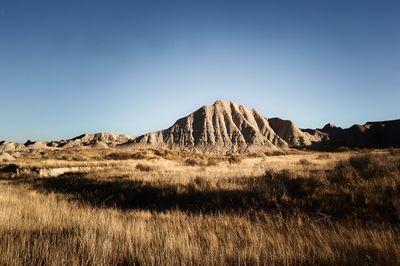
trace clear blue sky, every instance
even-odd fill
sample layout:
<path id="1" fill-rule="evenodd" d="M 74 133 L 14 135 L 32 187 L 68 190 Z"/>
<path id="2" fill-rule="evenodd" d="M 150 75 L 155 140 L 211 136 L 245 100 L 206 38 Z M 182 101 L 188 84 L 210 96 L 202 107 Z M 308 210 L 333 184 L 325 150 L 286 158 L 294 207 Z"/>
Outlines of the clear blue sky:
<path id="1" fill-rule="evenodd" d="M 277 116 L 295 121 L 301 127 L 322 127 L 327 121 L 343 127 L 368 121 L 400 118 L 400 1 L 330 1 L 326 0 L 304 1 L 172 1 L 88 1 L 40 1 L 0 0 L 0 139 L 23 141 L 27 139 L 64 139 L 86 132 L 109 131 L 135 135 L 168 127 L 177 119 L 217 99 L 229 99 L 258 110 L 268 117 Z"/>

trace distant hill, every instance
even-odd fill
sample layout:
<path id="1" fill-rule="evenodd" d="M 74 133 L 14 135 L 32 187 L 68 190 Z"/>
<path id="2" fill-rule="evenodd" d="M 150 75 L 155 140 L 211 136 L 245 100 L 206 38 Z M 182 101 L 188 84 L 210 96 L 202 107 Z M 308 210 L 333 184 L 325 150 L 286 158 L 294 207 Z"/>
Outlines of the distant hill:
<path id="1" fill-rule="evenodd" d="M 295 124 L 295 123 L 290 120 L 285 120 L 278 118 L 267 119 L 273 129 L 276 133 L 280 137 L 287 142 L 290 147 L 304 147 L 312 145 L 314 143 L 327 139 L 327 135 L 320 131 L 315 130 L 309 132 L 300 130 Z"/>
<path id="2" fill-rule="evenodd" d="M 268 149 L 289 148 L 288 143 L 274 131 L 268 120 L 254 109 L 250 110 L 239 104 L 229 101 L 218 100 L 212 105 L 202 107 L 193 113 L 178 120 L 168 129 L 142 135 L 130 142 L 131 145 L 145 144 L 153 146 L 163 147 L 179 147 L 192 148 L 205 151 L 211 151 L 222 152 L 227 151 L 238 152 L 262 150 Z"/>
<path id="3" fill-rule="evenodd" d="M 267 118 L 255 110 L 247 108 L 231 101 L 218 100 L 214 104 L 202 107 L 196 111 L 178 120 L 170 127 L 164 130 L 148 133 L 135 138 L 125 135 L 109 133 L 84 134 L 71 139 L 56 141 L 31 141 L 21 144 L 5 141 L 0 142 L 0 153 L 10 153 L 32 149 L 62 148 L 66 149 L 81 148 L 91 148 L 102 149 L 112 147 L 142 147 L 186 149 L 209 152 L 251 152 L 293 148 L 298 148 L 316 150 L 334 150 L 340 147 L 359 148 L 377 148 L 400 147 L 400 120 L 369 122 L 363 125 L 354 125 L 349 128 L 345 129 L 329 124 L 320 129 L 299 129 L 293 121 L 276 118 Z"/>
<path id="4" fill-rule="evenodd" d="M 103 148 L 114 147 L 120 145 L 129 141 L 134 138 L 127 135 L 125 135 L 106 132 L 99 132 L 101 133 L 89 134 L 83 134 L 74 138 L 65 140 L 45 141 L 30 141 L 30 139 L 21 146 L 27 149 L 36 149 L 63 148 L 67 149 L 76 148 L 89 148 L 91 147 L 101 149 L 99 148 Z M 2 148 L 2 146 L 0 142 L 0 152 Z"/>
<path id="5" fill-rule="evenodd" d="M 400 147 L 400 120 L 392 120 L 390 121 L 386 121 L 368 122 L 363 125 L 354 125 L 345 129 L 329 124 L 325 125 L 322 129 L 317 130 L 324 133 L 328 136 L 328 138 L 320 142 L 313 144 L 311 148 L 326 150 L 327 149 L 334 149 L 339 147 L 360 148 L 379 148 Z"/>
<path id="6" fill-rule="evenodd" d="M 239 104 L 229 101 L 218 100 L 212 105 L 204 106 L 193 113 L 176 121 L 170 128 L 155 132 L 145 134 L 123 145 L 132 146 L 146 145 L 155 147 L 182 148 L 196 149 L 201 151 L 222 152 L 226 151 L 239 152 L 262 150 L 294 148 L 325 150 L 332 150 L 340 147 L 359 148 L 377 148 L 400 147 L 400 120 L 376 122 L 369 122 L 364 125 L 354 125 L 347 129 L 338 128 L 329 123 L 321 129 L 299 129 L 293 121 L 276 118 L 266 118 L 253 109 L 249 109 Z"/>
<path id="7" fill-rule="evenodd" d="M 99 132 L 101 133 L 89 134 L 83 134 L 79 136 L 75 137 L 71 139 L 57 142 L 54 143 L 57 147 L 70 148 L 86 147 L 101 148 L 114 147 L 121 144 L 125 143 L 134 138 L 127 135 L 111 133 L 107 132 Z"/>

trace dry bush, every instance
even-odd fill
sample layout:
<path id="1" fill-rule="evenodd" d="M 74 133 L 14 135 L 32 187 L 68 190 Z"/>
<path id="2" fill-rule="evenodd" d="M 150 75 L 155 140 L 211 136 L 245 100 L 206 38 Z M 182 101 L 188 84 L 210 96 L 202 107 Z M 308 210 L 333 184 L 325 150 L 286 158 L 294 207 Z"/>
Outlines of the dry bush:
<path id="1" fill-rule="evenodd" d="M 0 172 L 5 180 L 6 179 L 31 178 L 38 177 L 39 175 L 40 169 L 36 167 L 21 166 L 17 164 L 8 164 L 0 167 Z"/>
<path id="2" fill-rule="evenodd" d="M 167 151 L 166 150 L 156 149 L 157 150 L 153 150 L 153 153 L 158 156 L 163 157 L 167 155 Z"/>
<path id="3" fill-rule="evenodd" d="M 189 193 L 192 193 L 196 191 L 205 191 L 210 189 L 211 187 L 211 183 L 206 178 L 199 176 L 198 176 L 192 180 L 193 181 L 188 184 L 188 189 Z"/>
<path id="4" fill-rule="evenodd" d="M 70 161 L 88 161 L 89 159 L 83 156 L 69 155 L 64 155 L 60 157 L 61 160 Z M 51 159 L 51 156 L 46 157 L 49 159 Z"/>
<path id="5" fill-rule="evenodd" d="M 399 176 L 400 166 L 399 160 L 394 160 L 385 155 L 380 155 L 368 153 L 350 157 L 348 160 L 341 160 L 337 163 L 333 169 L 328 175 L 329 180 L 332 184 L 340 186 L 351 186 L 361 182 L 360 178 L 366 180 L 376 178 L 390 178 Z"/>
<path id="6" fill-rule="evenodd" d="M 354 185 L 358 180 L 359 177 L 357 172 L 351 165 L 347 159 L 347 161 L 341 160 L 336 164 L 334 168 L 328 175 L 328 179 L 331 184 L 335 186 L 339 186 L 341 187 Z"/>
<path id="7" fill-rule="evenodd" d="M 317 157 L 317 159 L 331 159 L 332 158 L 330 154 L 326 153 L 321 153 L 323 154 L 319 154 Z"/>
<path id="8" fill-rule="evenodd" d="M 190 166 L 206 166 L 208 165 L 208 161 L 200 158 L 189 158 L 185 160 L 185 165 Z"/>
<path id="9" fill-rule="evenodd" d="M 331 185 L 324 194 L 328 196 L 332 206 L 336 204 L 336 207 L 331 207 L 327 204 L 326 208 L 341 210 L 343 216 L 355 216 L 362 220 L 385 220 L 394 223 L 400 222 L 400 206 L 399 202 L 400 172 L 400 160 L 391 158 L 384 154 L 363 153 L 365 154 L 353 156 L 346 160 L 342 160 L 338 161 L 333 169 L 326 171 L 326 175 Z"/>
<path id="10" fill-rule="evenodd" d="M 105 156 L 105 159 L 110 160 L 128 160 L 135 159 L 133 160 L 145 159 L 146 157 L 146 152 L 138 152 L 134 153 L 124 152 L 113 152 L 115 153 L 111 153 Z"/>
<path id="11" fill-rule="evenodd" d="M 231 164 L 237 164 L 241 163 L 242 159 L 243 161 L 243 156 L 239 155 L 232 155 L 228 157 L 228 162 Z"/>
<path id="12" fill-rule="evenodd" d="M 388 161 L 383 158 L 370 160 L 367 154 L 353 157 L 347 160 L 339 160 L 333 169 L 321 170 L 315 169 L 305 173 L 296 172 L 288 170 L 275 171 L 269 170 L 263 175 L 254 179 L 252 186 L 252 190 L 258 193 L 255 198 L 260 196 L 265 203 L 265 208 L 283 213 L 302 212 L 312 216 L 320 213 L 324 213 L 333 219 L 350 219 L 362 222 L 371 221 L 384 221 L 396 224 L 400 222 L 400 205 L 399 196 L 400 190 L 399 161 Z M 364 168 L 371 171 L 372 175 L 366 175 Z"/>
<path id="13" fill-rule="evenodd" d="M 184 155 L 181 155 L 184 160 L 185 165 L 190 166 L 203 166 L 201 167 L 210 166 L 216 166 L 220 163 L 219 162 L 224 160 L 224 158 L 223 157 L 210 155 L 208 156 L 201 154 L 188 153 Z"/>
<path id="14" fill-rule="evenodd" d="M 40 153 L 42 159 L 53 160 L 55 159 L 69 161 L 87 161 L 91 159 L 89 157 L 84 154 L 80 152 L 62 151 L 46 151 Z"/>
<path id="15" fill-rule="evenodd" d="M 391 147 L 390 149 L 389 147 L 388 153 L 393 156 L 399 156 L 400 154 L 400 150 L 399 148 L 395 148 Z"/>
<path id="16" fill-rule="evenodd" d="M 140 163 L 136 165 L 136 169 L 143 172 L 149 172 L 153 170 L 154 170 L 152 166 L 145 164 Z"/>
<path id="17" fill-rule="evenodd" d="M 346 152 L 350 151 L 350 148 L 345 146 L 339 146 L 341 147 L 336 148 L 336 152 Z"/>
<path id="18" fill-rule="evenodd" d="M 310 160 L 302 158 L 302 159 L 299 160 L 299 164 L 303 166 L 308 166 L 312 165 L 312 162 Z"/>
<path id="19" fill-rule="evenodd" d="M 215 158 L 209 158 L 207 161 L 207 166 L 218 166 L 218 165 L 220 161 L 221 160 L 219 160 Z"/>
<path id="20" fill-rule="evenodd" d="M 278 172 L 270 171 L 266 171 L 266 173 L 256 179 L 255 189 L 262 193 L 264 199 L 268 201 L 281 200 L 285 198 L 289 200 L 295 199 L 308 198 L 312 197 L 317 190 L 324 188 L 324 184 L 320 179 L 309 177 L 311 178 L 298 177 L 292 172 L 287 170 L 283 170 Z"/>
<path id="21" fill-rule="evenodd" d="M 216 166 L 226 158 L 222 155 L 215 155 L 211 154 L 207 155 L 202 153 L 197 153 L 192 151 L 178 150 L 174 150 L 160 149 L 153 151 L 156 156 L 159 156 L 165 159 L 170 160 L 176 161 L 182 163 L 187 166 L 199 166 L 203 167 L 208 166 Z"/>
<path id="22" fill-rule="evenodd" d="M 267 156 L 278 156 L 287 155 L 291 152 L 290 151 L 282 150 L 272 150 L 274 151 L 265 152 L 264 154 Z"/>
<path id="23" fill-rule="evenodd" d="M 175 150 L 165 149 L 156 149 L 158 150 L 154 150 L 153 149 L 154 155 L 159 156 L 165 159 L 170 160 L 180 161 L 181 160 L 185 157 L 185 152 Z"/>
<path id="24" fill-rule="evenodd" d="M 16 173 L 19 168 L 19 166 L 15 164 L 8 164 L 6 165 L 0 166 L 0 173 Z"/>
<path id="25" fill-rule="evenodd" d="M 392 160 L 384 155 L 379 155 L 367 154 L 365 155 L 354 156 L 349 159 L 349 162 L 353 168 L 357 171 L 360 177 L 365 179 L 376 178 L 380 178 L 389 176 L 399 170 L 399 166 L 398 162 Z"/>
<path id="26" fill-rule="evenodd" d="M 245 156 L 248 158 L 263 158 L 265 157 L 265 153 L 263 152 L 252 152 L 248 154 Z"/>

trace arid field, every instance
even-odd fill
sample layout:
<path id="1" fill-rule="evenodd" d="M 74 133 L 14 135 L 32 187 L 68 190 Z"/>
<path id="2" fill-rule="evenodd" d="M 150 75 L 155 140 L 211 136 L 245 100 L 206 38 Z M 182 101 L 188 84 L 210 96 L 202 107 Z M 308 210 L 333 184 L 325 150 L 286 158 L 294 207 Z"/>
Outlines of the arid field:
<path id="1" fill-rule="evenodd" d="M 0 164 L 0 265 L 255 265 L 400 265 L 400 149 L 330 152 L 293 151 L 246 155 L 207 155 L 181 151 L 159 150 L 134 150 L 111 148 L 74 150 L 62 149 L 33 150 L 21 152 L 17 161 Z"/>

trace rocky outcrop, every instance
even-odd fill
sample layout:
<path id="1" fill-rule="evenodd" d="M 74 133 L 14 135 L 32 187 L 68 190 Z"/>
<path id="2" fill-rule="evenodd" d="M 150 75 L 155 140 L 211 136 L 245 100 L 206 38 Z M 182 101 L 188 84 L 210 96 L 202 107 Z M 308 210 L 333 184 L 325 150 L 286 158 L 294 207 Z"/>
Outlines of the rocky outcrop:
<path id="1" fill-rule="evenodd" d="M 132 139 L 133 138 L 127 135 L 104 132 L 100 132 L 102 133 L 88 134 L 84 134 L 76 137 L 72 139 L 70 139 L 74 141 L 77 140 L 81 141 L 81 143 L 86 144 L 93 144 L 96 142 L 103 142 L 111 145 L 124 143 Z"/>
<path id="2" fill-rule="evenodd" d="M 267 120 L 275 132 L 279 137 L 280 137 L 287 142 L 290 147 L 304 147 L 309 146 L 316 142 L 318 142 L 326 138 L 326 135 L 320 132 L 315 131 L 313 132 L 308 132 L 300 130 L 295 124 L 295 123 L 289 120 L 285 120 L 278 118 L 272 118 Z"/>
<path id="3" fill-rule="evenodd" d="M 9 154 L 5 152 L 4 153 L 0 153 L 0 162 L 5 162 L 14 161 L 15 159 L 14 157 Z"/>
<path id="4" fill-rule="evenodd" d="M 45 142 L 43 141 L 32 141 L 28 140 L 23 146 L 29 149 L 40 149 L 59 148 L 72 149 L 89 148 L 91 147 L 99 149 L 103 148 L 114 147 L 127 142 L 134 138 L 127 135 L 104 132 L 100 133 L 90 134 L 83 134 L 74 138 L 65 140 L 53 141 L 49 141 Z"/>
<path id="5" fill-rule="evenodd" d="M 400 120 L 389 120 L 391 121 L 368 122 L 363 125 L 354 125 L 349 128 L 343 129 L 330 124 L 325 125 L 320 131 L 328 135 L 328 139 L 318 144 L 320 147 L 333 148 L 341 147 L 358 148 L 377 148 L 400 147 Z"/>
<path id="6" fill-rule="evenodd" d="M 234 152 L 249 151 L 264 149 L 288 148 L 288 144 L 280 137 L 279 137 L 271 127 L 267 119 L 261 115 L 255 110 L 249 110 L 243 106 L 230 101 L 223 101 L 219 100 L 212 105 L 203 107 L 191 114 L 185 117 L 180 119 L 168 129 L 143 135 L 130 142 L 129 145 L 145 144 L 153 146 L 180 147 L 191 148 L 206 151 L 230 151 Z"/>
<path id="7" fill-rule="evenodd" d="M 87 148 L 104 149 L 117 146 L 130 147 L 149 146 L 155 148 L 173 148 L 194 150 L 210 152 L 254 152 L 274 149 L 297 148 L 304 148 L 318 150 L 334 150 L 340 147 L 359 148 L 377 148 L 400 147 L 400 120 L 369 122 L 363 125 L 355 125 L 345 129 L 329 124 L 320 129 L 299 129 L 293 121 L 276 118 L 266 118 L 253 109 L 248 109 L 241 105 L 230 101 L 217 100 L 214 104 L 202 107 L 191 114 L 178 120 L 168 129 L 145 134 L 136 138 L 120 134 L 108 133 L 84 134 L 71 139 L 56 141 L 28 141 L 24 144 L 20 144 L 6 141 L 0 142 L 0 153 L 8 153 L 16 158 L 20 157 L 18 151 L 55 148 L 76 149 Z"/>
<path id="8" fill-rule="evenodd" d="M 28 140 L 24 145 L 29 149 L 46 149 L 51 147 L 45 142 L 43 141 L 32 141 Z"/>
<path id="9" fill-rule="evenodd" d="M 59 141 L 57 145 L 58 147 L 67 148 L 93 147 L 98 149 L 112 147 L 125 143 L 133 139 L 133 138 L 127 135 L 104 132 L 99 133 L 91 134 L 83 134 L 74 138 L 67 140 Z"/>
<path id="10" fill-rule="evenodd" d="M 1 141 L 0 144 L 0 153 L 3 152 L 9 152 L 22 151 L 27 150 L 26 146 L 23 145 L 23 144 L 11 142 L 9 141 Z"/>

